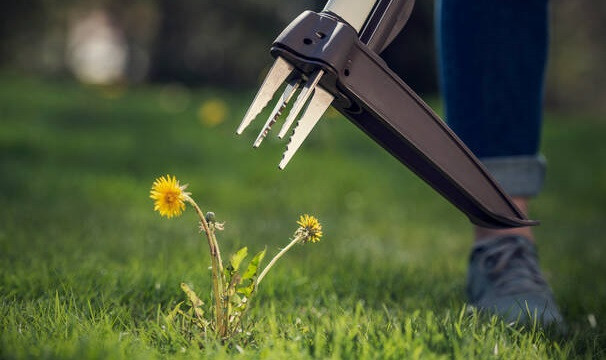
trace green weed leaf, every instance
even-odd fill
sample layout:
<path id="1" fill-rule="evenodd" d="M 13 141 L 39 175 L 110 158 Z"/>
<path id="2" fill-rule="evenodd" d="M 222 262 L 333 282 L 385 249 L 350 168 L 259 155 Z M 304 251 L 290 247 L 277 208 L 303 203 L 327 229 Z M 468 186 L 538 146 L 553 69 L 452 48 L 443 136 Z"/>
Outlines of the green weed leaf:
<path id="1" fill-rule="evenodd" d="M 181 288 L 185 293 L 192 304 L 192 309 L 196 316 L 197 317 L 201 319 L 204 315 L 204 311 L 201 307 L 205 304 L 203 302 L 196 294 L 187 284 L 183 283 L 181 283 Z"/>
<path id="2" fill-rule="evenodd" d="M 180 308 L 183 303 L 183 301 L 181 301 L 175 306 L 173 310 L 170 311 L 168 315 L 166 315 L 166 320 L 170 322 L 170 321 L 174 321 L 173 320 L 176 316 L 178 314 L 181 312 L 181 308 Z"/>
<path id="3" fill-rule="evenodd" d="M 244 287 L 238 288 L 237 292 L 243 295 L 247 298 L 250 298 L 251 295 L 254 290 L 255 285 L 254 281 L 250 281 L 249 285 L 248 285 Z"/>
<path id="4" fill-rule="evenodd" d="M 230 257 L 230 264 L 233 269 L 232 271 L 234 272 L 238 271 L 241 263 L 246 257 L 248 253 L 247 247 L 243 247 Z"/>
<path id="5" fill-rule="evenodd" d="M 247 269 L 242 276 L 242 280 L 252 279 L 257 273 L 260 264 L 266 253 L 266 248 L 255 255 L 248 265 Z"/>

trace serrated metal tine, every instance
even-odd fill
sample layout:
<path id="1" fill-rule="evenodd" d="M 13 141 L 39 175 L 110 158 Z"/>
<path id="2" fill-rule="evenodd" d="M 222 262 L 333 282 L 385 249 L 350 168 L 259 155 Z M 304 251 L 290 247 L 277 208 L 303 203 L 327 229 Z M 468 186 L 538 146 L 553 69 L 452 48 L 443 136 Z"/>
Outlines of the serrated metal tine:
<path id="1" fill-rule="evenodd" d="M 291 110 L 278 135 L 279 139 L 284 137 L 296 118 L 311 95 L 316 86 L 323 75 L 324 71 L 320 69 L 311 75 L 307 82 L 299 94 L 296 101 Z"/>
<path id="2" fill-rule="evenodd" d="M 276 104 L 272 112 L 258 136 L 253 145 L 254 149 L 255 148 L 259 147 L 261 143 L 267 135 L 271 128 L 276 122 L 279 117 L 300 86 L 302 82 L 301 78 L 296 78 L 289 81 L 280 99 Z"/>
<path id="3" fill-rule="evenodd" d="M 265 79 L 243 119 L 236 132 L 237 134 L 241 134 L 244 130 L 256 117 L 273 97 L 276 92 L 294 69 L 294 66 L 281 57 L 278 57 L 272 66 Z"/>
<path id="4" fill-rule="evenodd" d="M 316 86 L 313 97 L 295 128 L 292 136 L 281 161 L 279 164 L 279 169 L 284 169 L 285 167 L 322 116 L 332 102 L 334 98 L 331 94 L 320 86 Z"/>

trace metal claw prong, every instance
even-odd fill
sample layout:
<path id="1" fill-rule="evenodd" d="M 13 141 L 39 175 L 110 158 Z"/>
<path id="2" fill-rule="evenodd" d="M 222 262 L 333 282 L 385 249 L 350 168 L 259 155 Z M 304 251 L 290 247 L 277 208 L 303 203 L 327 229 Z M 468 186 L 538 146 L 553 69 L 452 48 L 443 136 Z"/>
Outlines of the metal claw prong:
<path id="1" fill-rule="evenodd" d="M 315 87 L 314 94 L 297 125 L 294 130 L 293 134 L 281 161 L 279 164 L 279 169 L 284 169 L 285 167 L 322 116 L 332 102 L 334 98 L 331 94 L 320 86 Z"/>
<path id="2" fill-rule="evenodd" d="M 290 112 L 278 135 L 279 139 L 284 137 L 296 118 L 311 95 L 316 87 L 324 72 L 321 68 L 311 75 L 308 80 L 299 94 L 295 103 L 290 111 Z"/>
<path id="3" fill-rule="evenodd" d="M 244 117 L 236 132 L 237 134 L 241 134 L 244 130 L 256 117 L 273 97 L 276 92 L 294 69 L 294 66 L 281 57 L 278 57 L 271 68 Z"/>
<path id="4" fill-rule="evenodd" d="M 254 149 L 255 148 L 259 147 L 261 143 L 267 135 L 271 128 L 276 122 L 287 105 L 294 95 L 296 91 L 300 86 L 303 80 L 299 77 L 293 79 L 289 81 L 280 99 L 276 104 L 272 112 L 259 134 L 253 145 Z"/>

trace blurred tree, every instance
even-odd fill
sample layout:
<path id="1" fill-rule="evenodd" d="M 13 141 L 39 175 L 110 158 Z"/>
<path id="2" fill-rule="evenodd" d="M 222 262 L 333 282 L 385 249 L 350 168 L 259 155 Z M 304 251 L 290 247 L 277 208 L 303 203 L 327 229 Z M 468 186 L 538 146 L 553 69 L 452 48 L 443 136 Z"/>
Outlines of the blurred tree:
<path id="1" fill-rule="evenodd" d="M 20 0 L 5 2 L 0 13 L 0 67 L 44 74 L 67 75 L 69 54 L 68 34 L 78 20 L 93 11 L 100 10 L 108 14 L 117 31 L 125 37 L 127 52 L 125 81 L 134 82 L 149 80 L 163 82 L 180 82 L 192 85 L 205 84 L 236 87 L 254 87 L 259 83 L 263 71 L 272 61 L 268 49 L 272 41 L 288 22 L 305 9 L 320 10 L 326 1 L 238 0 L 227 1 L 215 0 Z M 549 107 L 579 111 L 606 111 L 606 72 L 603 68 L 606 61 L 606 3 L 602 0 L 580 0 L 574 1 L 552 0 L 552 38 L 546 102 Z M 412 87 L 421 94 L 437 93 L 435 51 L 433 25 L 433 0 L 417 0 L 412 16 L 404 31 L 382 55 L 394 70 Z"/>
<path id="2" fill-rule="evenodd" d="M 574 1 L 556 0 L 552 2 L 552 35 L 547 87 L 547 107 L 580 113 L 598 111 L 606 113 L 606 56 L 606 1 L 600 0 L 578 0 Z"/>
<path id="3" fill-rule="evenodd" d="M 157 0 L 105 0 L 106 7 L 125 36 L 128 47 L 127 79 L 130 81 L 138 82 L 146 80 L 149 72 L 152 61 L 152 55 L 154 42 L 158 31 L 160 18 Z"/>
<path id="4" fill-rule="evenodd" d="M 0 11 L 0 67 L 13 66 L 16 64 L 29 64 L 33 62 L 29 59 L 37 59 L 39 56 L 37 49 L 41 46 L 41 36 L 47 27 L 48 16 L 43 0 L 28 0 L 26 1 L 9 1 L 2 4 L 2 11 Z"/>
<path id="5" fill-rule="evenodd" d="M 178 81 L 191 84 L 209 82 L 220 85 L 228 85 L 257 84 L 261 70 L 272 61 L 268 51 L 271 42 L 287 23 L 304 9 L 305 4 L 301 2 L 287 2 L 276 0 L 257 1 L 247 0 L 234 0 L 227 2 L 219 0 L 159 0 L 159 8 L 162 15 L 161 24 L 155 43 L 151 79 L 158 81 Z"/>

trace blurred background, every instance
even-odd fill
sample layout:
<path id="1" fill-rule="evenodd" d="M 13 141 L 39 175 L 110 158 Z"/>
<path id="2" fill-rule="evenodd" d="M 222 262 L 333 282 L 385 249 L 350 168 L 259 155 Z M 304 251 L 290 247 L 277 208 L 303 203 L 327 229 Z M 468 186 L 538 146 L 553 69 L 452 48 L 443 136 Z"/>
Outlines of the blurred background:
<path id="1" fill-rule="evenodd" d="M 47 78 L 74 78 L 86 83 L 102 84 L 179 83 L 189 86 L 212 85 L 234 88 L 254 88 L 259 82 L 261 73 L 271 61 L 267 51 L 270 43 L 283 27 L 304 9 L 320 10 L 325 1 L 237 0 L 228 1 L 212 0 L 28 0 L 6 2 L 0 14 L 0 69 L 38 75 Z M 589 113 L 606 112 L 606 73 L 603 69 L 606 59 L 604 36 L 606 32 L 606 3 L 599 0 L 583 0 L 575 1 L 553 0 L 552 5 L 552 38 L 546 102 L 549 109 Z M 425 95 L 437 93 L 433 25 L 433 1 L 419 0 L 406 30 L 384 54 L 388 61 L 414 89 Z"/>
<path id="2" fill-rule="evenodd" d="M 315 304 L 318 296 L 347 310 L 361 298 L 367 306 L 391 317 L 385 309 L 397 309 L 396 317 L 418 309 L 457 314 L 465 300 L 463 290 L 472 235 L 468 219 L 334 110 L 327 112 L 284 172 L 276 168 L 286 145 L 270 135 L 259 150 L 250 149 L 262 122 L 258 120 L 240 138 L 233 134 L 272 61 L 268 47 L 282 29 L 304 9 L 321 10 L 325 0 L 303 1 L 265 0 L 5 0 L 0 9 L 0 358 L 17 358 L 18 353 L 59 358 L 84 358 L 61 349 L 87 348 L 123 349 L 123 333 L 160 352 L 164 344 L 154 336 L 138 336 L 141 325 L 154 324 L 159 306 L 166 310 L 180 301 L 180 281 L 207 286 L 208 263 L 199 259 L 207 251 L 199 240 L 193 211 L 169 221 L 154 213 L 148 191 L 154 179 L 169 172 L 187 184 L 202 208 L 216 212 L 218 221 L 226 221 L 224 254 L 228 254 L 246 243 L 254 253 L 266 245 L 270 253 L 280 248 L 292 233 L 299 213 L 311 213 L 323 221 L 325 238 L 319 245 L 293 251 L 282 268 L 269 278 L 261 306 L 288 309 L 295 304 Z M 545 191 L 532 204 L 531 214 L 543 224 L 536 229 L 544 269 L 571 329 L 577 334 L 568 346 L 588 358 L 604 358 L 606 343 L 606 278 L 606 244 L 603 240 L 606 229 L 606 70 L 606 0 L 553 1 L 545 119 L 541 151 L 549 161 Z M 437 83 L 432 0 L 418 0 L 406 29 L 383 54 L 390 66 L 438 112 L 442 112 Z M 104 344 L 105 327 L 98 337 L 83 322 L 84 333 L 63 339 L 70 325 L 39 308 L 55 309 L 58 300 L 64 301 L 81 325 L 92 307 L 118 311 L 129 325 L 111 319 L 114 342 Z M 31 313 L 42 313 L 39 324 L 32 320 Z M 259 118 L 269 116 L 269 108 Z"/>

